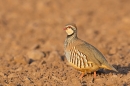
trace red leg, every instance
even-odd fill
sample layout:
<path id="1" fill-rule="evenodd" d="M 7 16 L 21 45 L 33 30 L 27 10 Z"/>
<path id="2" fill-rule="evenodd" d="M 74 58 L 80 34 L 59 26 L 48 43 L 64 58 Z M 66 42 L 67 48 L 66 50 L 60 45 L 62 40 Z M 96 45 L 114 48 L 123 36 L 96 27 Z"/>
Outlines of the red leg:
<path id="1" fill-rule="evenodd" d="M 94 73 L 94 80 L 96 77 L 96 70 Z"/>
<path id="2" fill-rule="evenodd" d="M 83 77 L 85 73 L 83 71 L 81 75 L 79 78 L 81 80 L 82 80 L 82 76 Z"/>
<path id="3" fill-rule="evenodd" d="M 96 77 L 96 72 L 95 70 L 94 75 L 92 82 L 94 83 L 94 81 Z"/>

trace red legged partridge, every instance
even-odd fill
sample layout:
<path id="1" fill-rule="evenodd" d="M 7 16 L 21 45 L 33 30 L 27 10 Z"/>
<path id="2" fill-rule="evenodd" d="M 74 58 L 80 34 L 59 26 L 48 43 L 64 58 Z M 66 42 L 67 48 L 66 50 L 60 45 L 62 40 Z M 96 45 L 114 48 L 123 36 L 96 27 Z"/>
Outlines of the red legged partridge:
<path id="1" fill-rule="evenodd" d="M 80 75 L 80 80 L 82 80 L 82 76 L 83 77 L 85 73 L 89 73 L 94 72 L 94 78 L 96 78 L 96 71 L 101 68 L 106 68 L 104 69 L 112 70 L 117 72 L 117 71 L 114 67 L 110 65 L 100 51 L 90 44 L 82 40 L 77 37 L 77 29 L 76 25 L 72 24 L 68 24 L 64 29 L 66 31 L 67 35 L 67 37 L 64 44 L 65 48 L 65 55 L 69 64 L 70 65 L 77 69 L 78 70 L 82 72 L 81 77 Z"/>

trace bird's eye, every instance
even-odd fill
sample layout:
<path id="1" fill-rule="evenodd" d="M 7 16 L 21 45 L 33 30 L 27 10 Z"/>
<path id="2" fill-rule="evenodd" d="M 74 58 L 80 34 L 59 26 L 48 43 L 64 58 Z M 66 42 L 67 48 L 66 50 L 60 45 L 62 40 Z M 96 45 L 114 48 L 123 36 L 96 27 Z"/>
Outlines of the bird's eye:
<path id="1" fill-rule="evenodd" d="M 66 28 L 71 29 L 71 27 L 69 26 Z"/>

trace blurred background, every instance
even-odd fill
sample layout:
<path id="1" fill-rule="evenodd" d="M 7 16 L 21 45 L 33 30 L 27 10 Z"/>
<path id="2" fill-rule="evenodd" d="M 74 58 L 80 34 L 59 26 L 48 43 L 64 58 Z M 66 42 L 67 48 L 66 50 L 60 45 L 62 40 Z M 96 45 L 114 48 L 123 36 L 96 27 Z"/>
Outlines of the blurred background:
<path id="1" fill-rule="evenodd" d="M 46 59 L 43 61 L 46 62 L 49 57 L 51 52 L 53 52 L 51 56 L 54 54 L 53 62 L 56 59 L 55 54 L 61 58 L 65 59 L 64 54 L 64 41 L 66 37 L 66 33 L 63 29 L 67 23 L 75 23 L 78 28 L 78 36 L 82 39 L 93 45 L 99 49 L 105 56 L 109 62 L 114 64 L 116 68 L 119 68 L 119 74 L 125 74 L 123 72 L 125 69 L 125 73 L 130 75 L 129 61 L 130 61 L 129 57 L 130 47 L 130 0 L 74 0 L 18 0 L 0 0 L 0 59 L 1 69 L 0 73 L 0 77 L 2 77 L 0 81 L 1 85 L 10 84 L 10 78 L 7 82 L 7 78 L 11 72 L 6 71 L 8 70 L 15 69 L 19 68 L 17 63 L 21 63 L 25 65 L 29 65 L 27 59 L 30 58 L 34 60 L 37 59 L 43 60 L 43 58 L 37 57 L 38 56 L 44 57 L 43 51 L 45 55 L 47 52 Z M 61 86 L 65 83 L 69 83 L 64 86 L 73 85 L 69 79 L 63 79 L 63 82 L 57 80 L 61 79 L 54 78 L 58 81 L 52 83 L 59 85 L 57 86 Z M 78 74 L 76 70 L 70 67 L 63 65 L 67 62 L 61 61 L 55 65 L 64 64 L 61 66 L 64 70 L 68 68 L 67 70 L 72 70 L 73 72 Z M 125 83 L 130 85 L 130 78 L 120 83 L 123 79 L 119 80 L 117 78 L 113 79 L 118 81 L 118 85 L 124 85 Z M 12 81 L 12 85 L 18 85 L 17 80 L 14 79 L 14 81 Z M 80 86 L 82 83 L 78 82 L 74 86 Z M 66 77 L 74 78 L 75 76 L 66 75 Z M 115 84 L 114 82 L 108 81 L 108 85 L 111 84 Z M 32 81 L 37 85 L 34 78 L 32 76 Z M 19 81 L 21 86 L 26 84 Z M 51 70 L 47 70 L 46 73 L 50 73 Z M 31 70 L 27 66 L 26 70 Z M 93 84 L 91 83 L 87 84 L 88 86 Z M 24 62 L 23 58 L 26 58 L 25 62 Z M 78 80 L 78 76 L 74 81 Z M 46 79 L 40 78 L 44 81 Z M 21 73 L 21 70 L 17 73 Z M 99 85 L 103 85 L 100 82 Z M 22 68 L 25 67 L 21 65 Z M 50 68 L 53 66 L 49 66 Z M 44 85 L 43 83 L 40 85 Z M 126 75 L 123 76 L 126 77 Z M 103 82 L 106 83 L 106 81 Z M 37 66 L 37 61 L 36 64 Z M 60 69 L 56 70 L 57 71 Z M 42 75 L 42 71 L 41 72 Z"/>

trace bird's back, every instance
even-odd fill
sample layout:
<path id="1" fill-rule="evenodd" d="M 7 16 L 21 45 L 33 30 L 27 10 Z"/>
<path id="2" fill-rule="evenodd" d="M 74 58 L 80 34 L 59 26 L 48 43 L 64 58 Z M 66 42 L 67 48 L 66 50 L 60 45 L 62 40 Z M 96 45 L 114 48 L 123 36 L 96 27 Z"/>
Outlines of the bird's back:
<path id="1" fill-rule="evenodd" d="M 104 68 L 116 71 L 116 69 L 109 64 L 108 63 L 107 61 L 100 51 L 90 44 L 84 41 L 79 39 L 80 38 L 77 38 L 75 39 L 69 43 L 65 43 L 68 45 L 65 46 L 65 50 L 66 54 L 65 54 L 67 58 L 67 60 L 71 63 L 75 65 L 75 64 L 78 64 L 75 66 L 81 67 L 82 69 L 81 65 L 82 66 L 84 67 L 83 68 L 89 69 L 92 68 L 93 71 L 98 70 L 100 68 Z M 80 60 L 79 62 L 76 60 Z M 83 66 L 83 65 L 87 65 L 85 66 Z"/>

